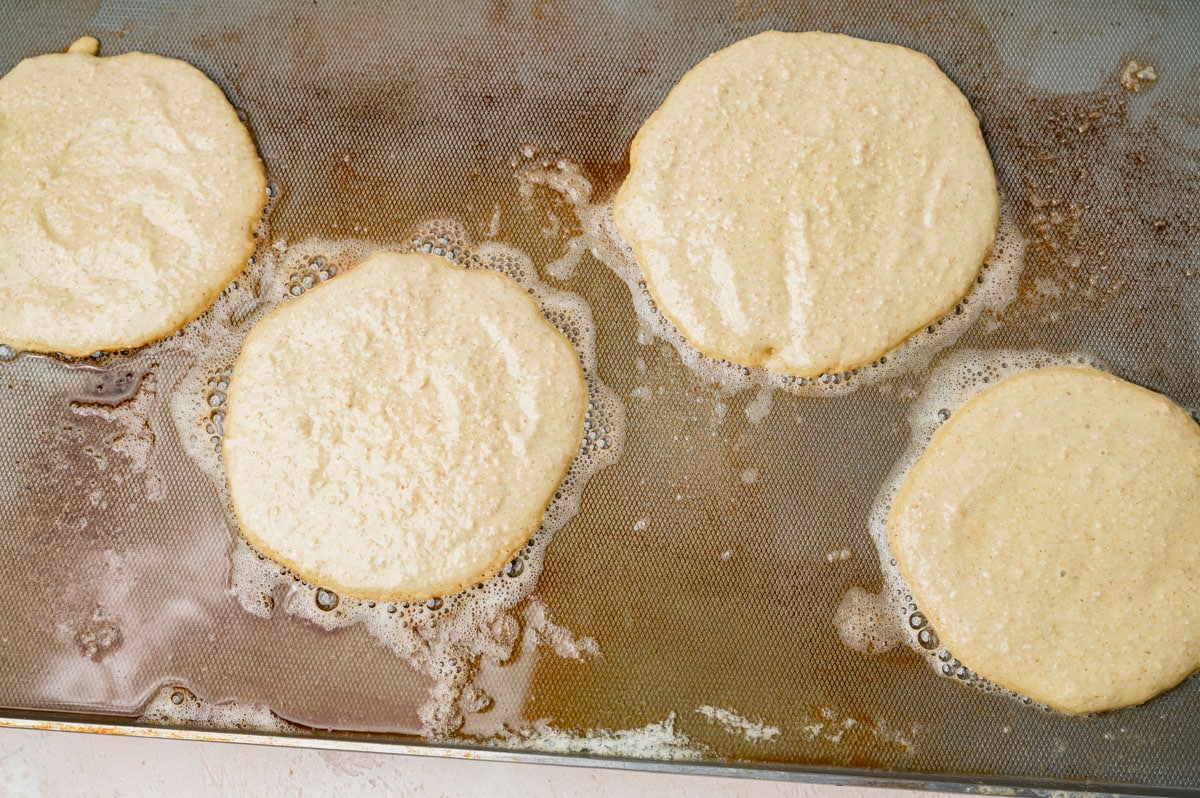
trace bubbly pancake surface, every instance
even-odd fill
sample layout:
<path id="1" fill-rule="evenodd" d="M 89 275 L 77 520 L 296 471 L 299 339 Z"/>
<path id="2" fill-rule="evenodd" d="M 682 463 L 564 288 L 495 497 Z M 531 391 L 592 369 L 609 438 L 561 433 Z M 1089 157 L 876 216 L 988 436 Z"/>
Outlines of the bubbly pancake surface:
<path id="1" fill-rule="evenodd" d="M 1054 367 L 1021 372 L 976 395 L 943 424 L 901 485 L 888 519 L 890 549 L 921 610 L 929 617 L 943 646 L 983 677 L 1063 711 L 1085 713 L 1141 703 L 1178 683 L 1200 666 L 1200 428 L 1189 414 L 1163 396 L 1091 368 Z"/>
<path id="2" fill-rule="evenodd" d="M 139 346 L 167 335 L 198 316 L 245 266 L 265 201 L 265 175 L 250 135 L 220 89 L 200 71 L 181 61 L 140 52 L 99 58 L 83 39 L 68 52 L 25 59 L 0 80 L 0 251 L 0 342 L 16 349 L 78 356 Z"/>
<path id="3" fill-rule="evenodd" d="M 232 502 L 243 531 L 252 545 L 309 580 L 349 596 L 416 600 L 457 591 L 491 577 L 527 542 L 581 445 L 588 393 L 577 351 L 542 315 L 537 303 L 513 280 L 495 272 L 465 269 L 432 255 L 385 252 L 273 311 L 252 329 L 236 362 L 230 387 L 223 452 Z"/>
<path id="4" fill-rule="evenodd" d="M 715 53 L 688 72 L 639 131 L 630 149 L 631 172 L 613 202 L 616 226 L 633 249 L 657 307 L 698 350 L 711 357 L 806 378 L 870 363 L 949 311 L 967 293 L 995 239 L 999 218 L 999 199 L 992 164 L 976 118 L 967 100 L 929 57 L 906 48 L 832 34 L 766 32 Z"/>

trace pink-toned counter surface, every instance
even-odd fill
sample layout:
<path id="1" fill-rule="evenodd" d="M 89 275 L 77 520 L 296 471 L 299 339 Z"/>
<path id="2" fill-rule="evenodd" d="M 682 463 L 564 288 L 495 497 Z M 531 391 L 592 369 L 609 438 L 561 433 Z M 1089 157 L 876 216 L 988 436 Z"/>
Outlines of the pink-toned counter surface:
<path id="1" fill-rule="evenodd" d="M 431 798 L 443 796 L 476 796 L 530 798 L 557 796 L 653 796 L 659 798 L 726 796 L 741 798 L 894 798 L 939 794 L 886 789 L 830 786 L 672 774 L 348 752 L 141 738 L 131 738 L 0 728 L 0 796 L 85 796 L 172 795 L 182 798 L 213 795 L 394 796 L 401 798 Z"/>

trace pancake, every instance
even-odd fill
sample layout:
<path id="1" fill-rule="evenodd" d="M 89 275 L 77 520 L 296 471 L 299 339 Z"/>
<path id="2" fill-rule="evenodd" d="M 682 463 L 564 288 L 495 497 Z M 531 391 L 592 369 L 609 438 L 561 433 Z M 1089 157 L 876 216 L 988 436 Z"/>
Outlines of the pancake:
<path id="1" fill-rule="evenodd" d="M 250 331 L 235 365 L 229 391 L 223 454 L 232 504 L 244 535 L 255 548 L 312 582 L 352 597 L 416 601 L 458 591 L 491 577 L 528 541 L 582 443 L 589 395 L 576 350 L 542 315 L 537 303 L 515 281 L 496 272 L 464 269 L 434 255 L 384 253 L 276 308 Z"/>
<path id="2" fill-rule="evenodd" d="M 1082 714 L 1142 703 L 1179 682 L 1200 667 L 1200 428 L 1188 414 L 1163 396 L 1107 374 L 1085 367 L 1055 367 L 1019 373 L 976 395 L 942 425 L 903 482 L 888 519 L 890 548 L 899 570 L 945 648 L 984 678 L 1063 711 Z"/>
<path id="3" fill-rule="evenodd" d="M 199 315 L 245 266 L 254 248 L 253 234 L 265 204 L 265 174 L 250 136 L 220 89 L 200 71 L 182 61 L 139 52 L 99 58 L 97 41 L 85 37 L 68 52 L 24 59 L 0 80 L 0 251 L 0 343 L 22 350 L 79 356 L 140 346 L 170 334 Z"/>
<path id="4" fill-rule="evenodd" d="M 632 248 L 657 307 L 695 348 L 713 358 L 803 378 L 849 370 L 872 362 L 949 311 L 966 295 L 995 239 L 999 218 L 999 199 L 992 164 L 976 118 L 967 100 L 929 57 L 906 48 L 831 34 L 766 32 L 715 53 L 688 72 L 639 131 L 630 148 L 630 173 L 614 198 L 614 223 Z"/>

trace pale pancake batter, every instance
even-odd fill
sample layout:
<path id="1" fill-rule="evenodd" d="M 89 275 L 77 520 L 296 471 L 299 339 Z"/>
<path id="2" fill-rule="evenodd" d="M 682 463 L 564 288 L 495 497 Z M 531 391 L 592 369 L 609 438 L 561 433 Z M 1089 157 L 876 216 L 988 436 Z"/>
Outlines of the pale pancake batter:
<path id="1" fill-rule="evenodd" d="M 254 247 L 253 234 L 265 204 L 265 176 L 250 136 L 220 89 L 200 71 L 182 61 L 141 53 L 99 58 L 97 40 L 85 37 L 65 52 L 25 59 L 0 80 L 0 288 L 0 342 L 16 349 L 78 356 L 139 346 L 167 335 L 198 316 L 245 266 Z"/>
<path id="2" fill-rule="evenodd" d="M 633 249 L 658 308 L 698 350 L 711 357 L 801 377 L 844 371 L 869 363 L 951 310 L 969 289 L 993 243 L 999 220 L 999 199 L 991 161 L 976 118 L 965 97 L 928 56 L 901 47 L 832 34 L 766 32 L 715 53 L 688 72 L 639 131 L 630 150 L 631 171 L 613 202 L 616 226 Z"/>
<path id="3" fill-rule="evenodd" d="M 1171 687 L 1200 667 L 1200 425 L 1165 397 L 1109 375 L 1084 367 L 1055 367 L 1020 373 L 973 397 L 939 429 L 901 487 L 888 520 L 891 551 L 921 610 L 928 616 L 945 648 L 983 677 L 1059 709 L 1080 714 L 1140 703 Z"/>
<path id="4" fill-rule="evenodd" d="M 244 534 L 253 546 L 312 582 L 355 597 L 420 600 L 464 589 L 495 574 L 528 540 L 582 444 L 588 393 L 577 351 L 542 315 L 537 304 L 518 283 L 496 272 L 464 269 L 434 255 L 378 253 L 351 271 L 277 308 L 251 330 L 232 373 L 223 449 L 231 498 Z"/>

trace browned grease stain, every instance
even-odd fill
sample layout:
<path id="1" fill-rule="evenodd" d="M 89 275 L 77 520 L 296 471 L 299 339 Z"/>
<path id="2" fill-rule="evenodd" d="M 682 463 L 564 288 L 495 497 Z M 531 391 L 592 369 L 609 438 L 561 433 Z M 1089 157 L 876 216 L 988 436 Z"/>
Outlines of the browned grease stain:
<path id="1" fill-rule="evenodd" d="M 1021 228 L 1028 241 L 1019 302 L 1012 310 L 1013 319 L 1042 303 L 1060 300 L 1068 306 L 1102 306 L 1118 296 L 1126 287 L 1154 278 L 1163 262 L 1186 243 L 1170 228 L 1195 229 L 1197 216 L 1173 202 L 1179 191 L 1195 193 L 1195 176 L 1178 172 L 1178 155 L 1151 122 L 1131 125 L 1128 120 L 1128 93 L 1117 87 L 1114 74 L 1099 94 L 1031 99 L 1030 110 L 1036 124 L 1018 119 L 1000 119 L 996 125 L 1002 136 L 1013 144 L 1022 167 L 1020 190 L 1015 197 Z"/>
<path id="2" fill-rule="evenodd" d="M 657 59 L 644 36 L 632 35 L 615 19 L 593 12 L 596 29 L 587 33 L 558 3 L 499 3 L 484 11 L 461 7 L 451 19 L 430 9 L 389 8 L 367 3 L 320 15 L 266 11 L 235 33 L 193 35 L 188 45 L 227 63 L 225 77 L 245 101 L 250 125 L 271 173 L 283 190 L 272 220 L 272 235 L 296 239 L 315 234 L 334 237 L 358 234 L 375 240 L 392 241 L 415 222 L 445 216 L 485 227 L 492 204 L 511 201 L 515 186 L 507 161 L 529 140 L 545 152 L 568 153 L 607 191 L 623 173 L 625 141 L 594 135 L 597 129 L 611 130 L 627 116 L 626 93 Z M 372 17 L 370 35 L 364 29 L 362 14 Z M 579 48 L 577 58 L 561 57 L 571 47 Z"/>

